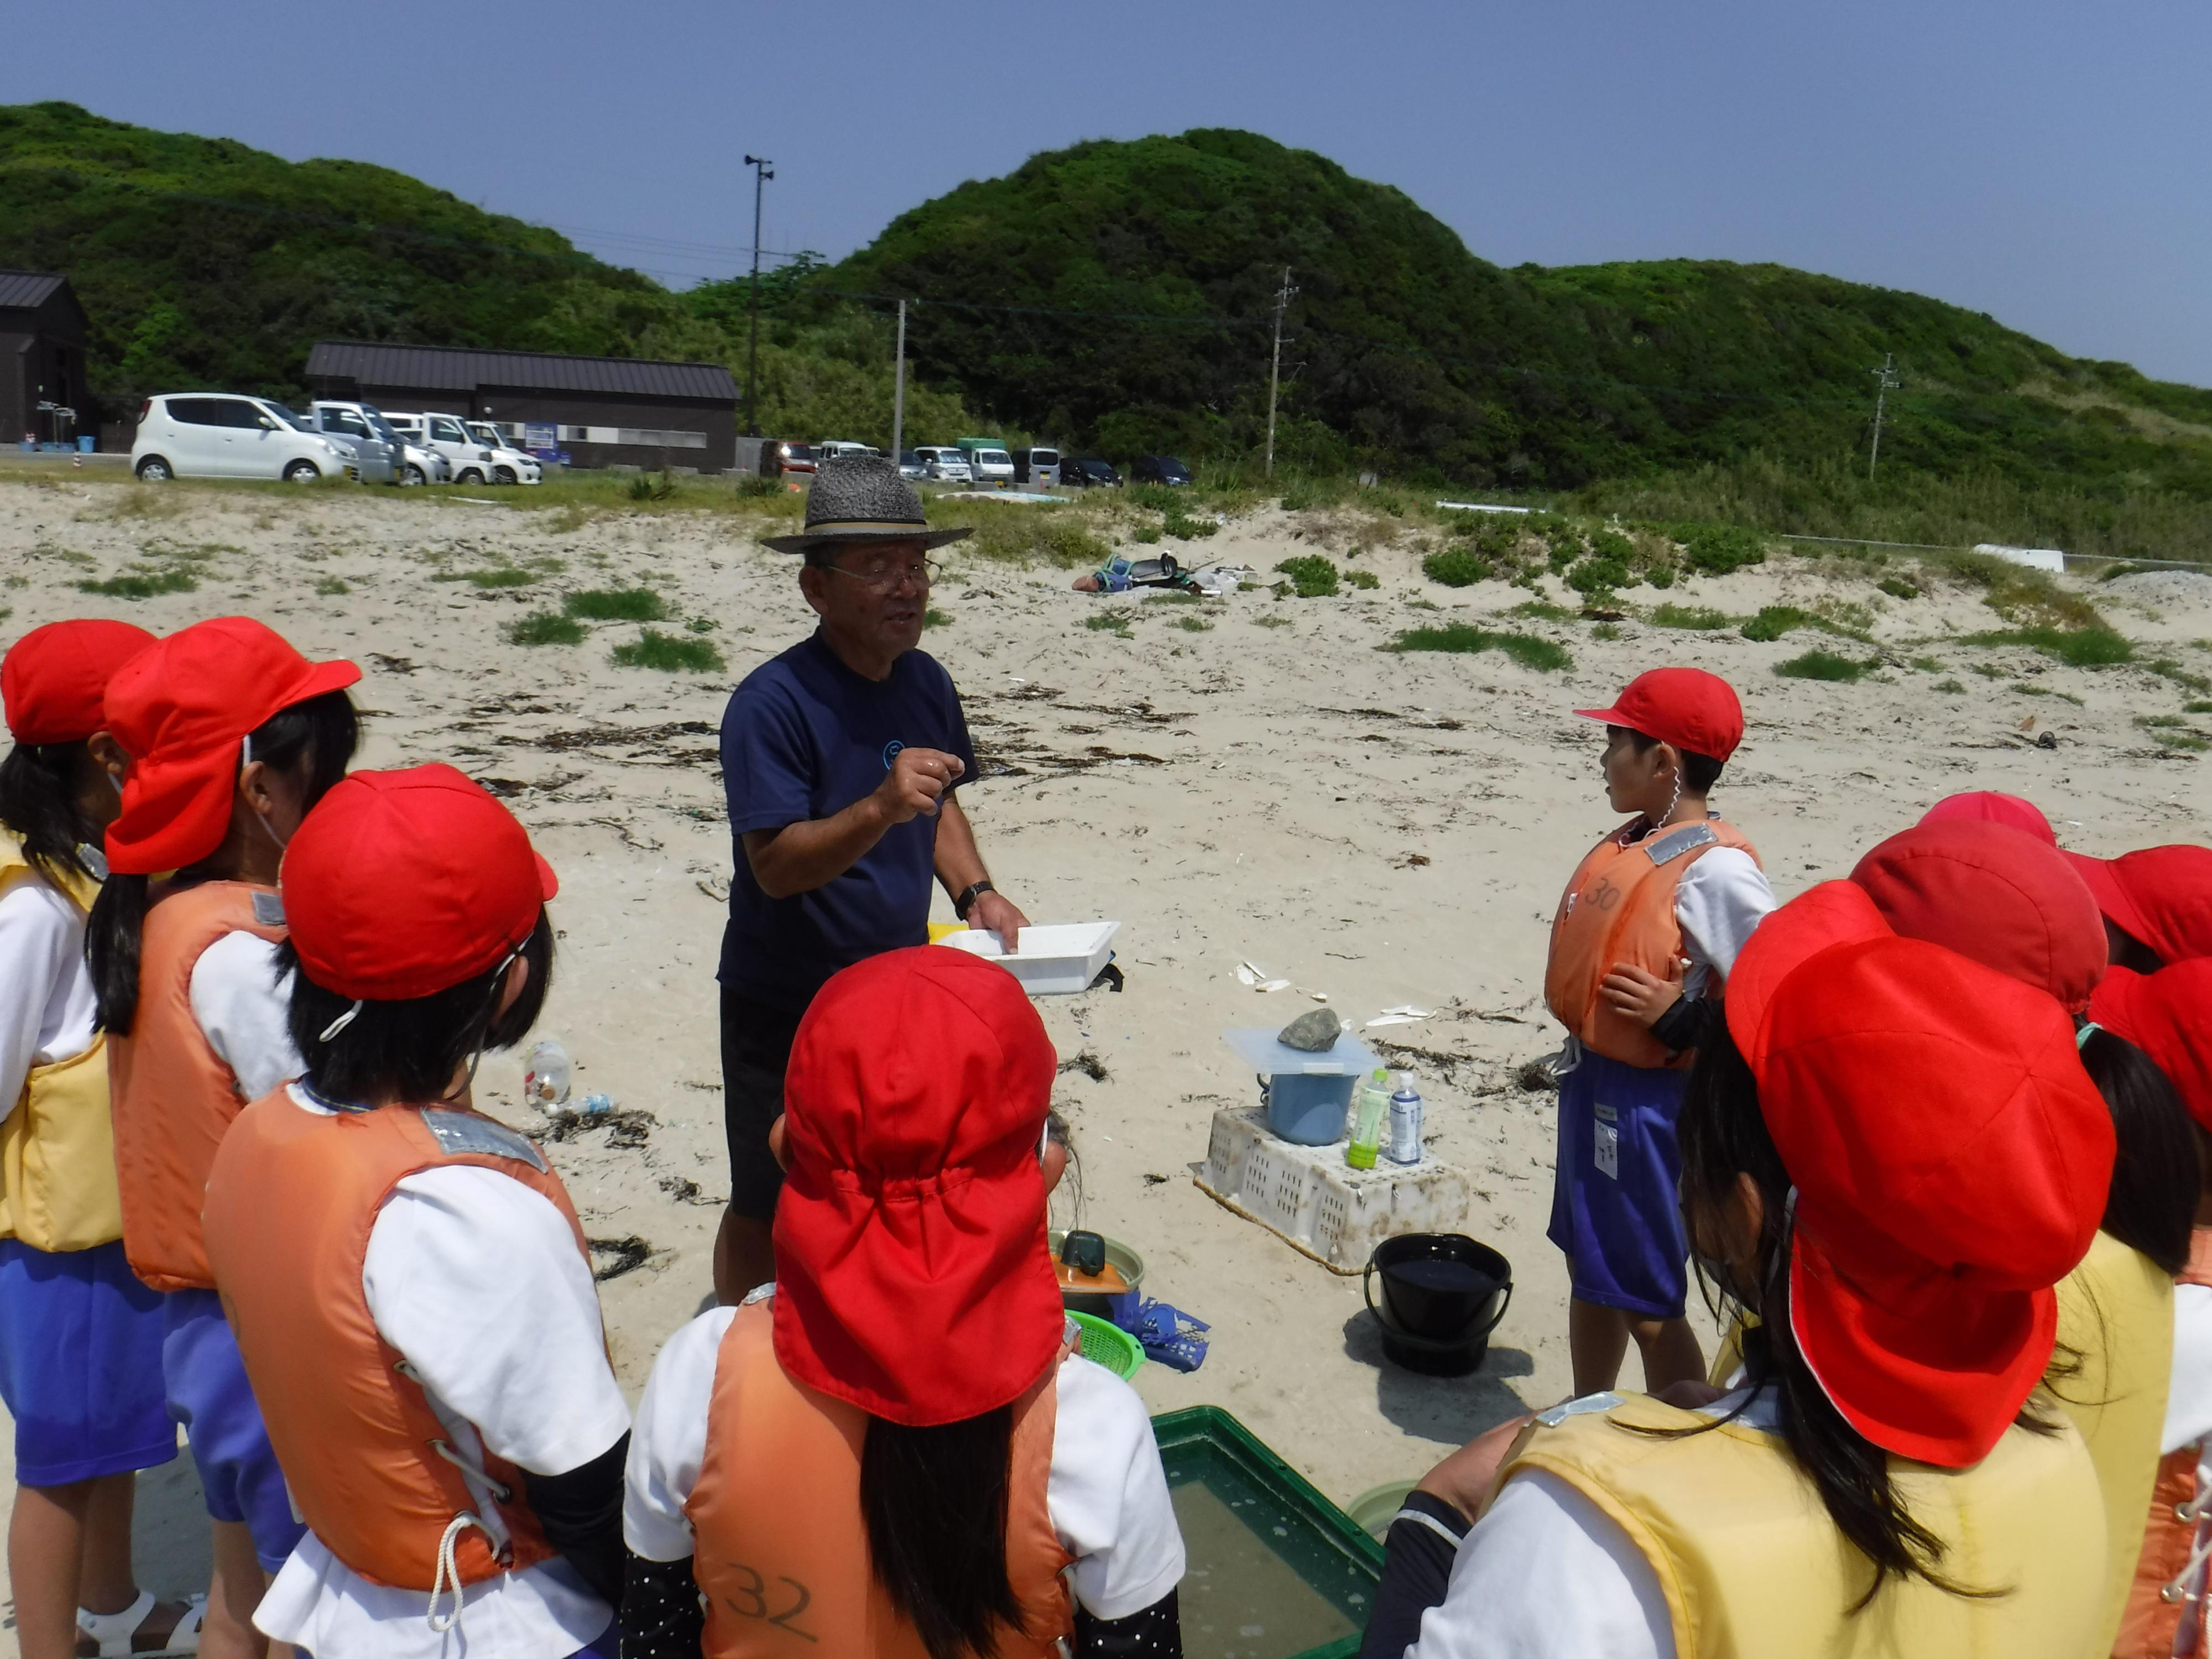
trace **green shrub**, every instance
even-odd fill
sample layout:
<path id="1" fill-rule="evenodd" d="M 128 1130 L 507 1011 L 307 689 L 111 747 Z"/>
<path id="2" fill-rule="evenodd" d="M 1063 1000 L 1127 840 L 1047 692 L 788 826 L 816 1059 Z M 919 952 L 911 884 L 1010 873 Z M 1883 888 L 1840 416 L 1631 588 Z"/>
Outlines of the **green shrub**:
<path id="1" fill-rule="evenodd" d="M 1139 544 L 1151 544 L 1158 543 L 1163 538 L 1163 531 L 1158 526 L 1139 526 L 1133 533 L 1132 539 Z"/>
<path id="2" fill-rule="evenodd" d="M 1625 566 L 1633 566 L 1637 551 L 1634 543 L 1620 532 L 1609 528 L 1603 528 L 1593 533 L 1589 541 L 1592 557 L 1611 560 Z"/>
<path id="3" fill-rule="evenodd" d="M 2084 627 L 2064 628 L 2045 623 L 1967 636 L 1965 643 L 1989 645 L 2025 645 L 2067 665 L 2080 667 L 2107 666 L 2130 662 L 2135 659 L 2134 646 L 2118 632 L 2101 622 Z"/>
<path id="4" fill-rule="evenodd" d="M 2212 714 L 2212 699 L 2191 699 L 2184 704 L 2184 713 L 2196 714 Z"/>
<path id="5" fill-rule="evenodd" d="M 1357 590 L 1371 591 L 1380 589 L 1380 579 L 1371 571 L 1354 569 L 1345 572 L 1343 580 L 1350 586 Z"/>
<path id="6" fill-rule="evenodd" d="M 641 667 L 673 672 L 706 672 L 722 671 L 726 665 L 720 652 L 708 641 L 665 634 L 649 627 L 643 629 L 638 641 L 615 647 L 611 658 L 617 665 Z"/>
<path id="7" fill-rule="evenodd" d="M 1654 564 L 1646 570 L 1645 579 L 1652 586 L 1663 590 L 1669 589 L 1673 586 L 1676 579 L 1675 570 L 1671 564 Z"/>
<path id="8" fill-rule="evenodd" d="M 346 595 L 351 592 L 349 584 L 341 578 L 329 577 L 317 581 L 315 591 L 318 595 L 328 597 Z"/>
<path id="9" fill-rule="evenodd" d="M 518 646 L 572 645 L 582 642 L 586 631 L 580 622 L 568 616 L 548 611 L 537 611 L 508 623 L 504 632 L 509 642 Z"/>
<path id="10" fill-rule="evenodd" d="M 1437 627 L 1408 630 L 1378 648 L 1392 652 L 1439 652 L 1470 654 L 1497 650 L 1531 670 L 1553 672 L 1572 667 L 1572 658 L 1565 647 L 1551 640 L 1524 634 L 1492 630 L 1460 622 Z"/>
<path id="11" fill-rule="evenodd" d="M 1897 577 L 1885 577 L 1877 582 L 1876 586 L 1882 592 L 1898 599 L 1906 600 L 1916 599 L 1923 596 L 1923 590 L 1916 583 L 1907 579 Z"/>
<path id="12" fill-rule="evenodd" d="M 716 618 L 700 617 L 692 619 L 687 625 L 690 631 L 696 634 L 704 634 L 718 631 L 720 624 Z"/>
<path id="13" fill-rule="evenodd" d="M 657 501 L 669 500 L 676 492 L 676 484 L 672 475 L 664 471 L 659 474 L 641 474 L 629 480 L 626 493 L 631 501 Z"/>
<path id="14" fill-rule="evenodd" d="M 1070 507 L 1049 507 L 976 501 L 951 503 L 951 510 L 933 514 L 933 523 L 946 527 L 966 525 L 975 533 L 945 550 L 950 553 L 1024 567 L 1039 563 L 1062 568 L 1096 568 L 1106 563 L 1112 551 L 1081 510 Z"/>
<path id="15" fill-rule="evenodd" d="M 1754 532 L 1733 526 L 1708 525 L 1686 527 L 1680 536 L 1684 544 L 1686 562 L 1691 569 L 1707 574 L 1725 574 L 1746 567 L 1764 562 L 1767 555 L 1764 541 Z"/>
<path id="16" fill-rule="evenodd" d="M 1770 642 L 1780 640 L 1791 631 L 1813 623 L 1814 617 L 1796 606 L 1765 606 L 1741 627 L 1741 636 L 1755 641 Z"/>
<path id="17" fill-rule="evenodd" d="M 604 590 L 584 590 L 568 593 L 562 603 L 567 616 L 590 620 L 651 622 L 665 620 L 669 613 L 664 599 L 652 589 L 631 588 Z"/>
<path id="18" fill-rule="evenodd" d="M 1449 587 L 1466 587 L 1489 578 L 1493 574 L 1492 565 L 1475 550 L 1456 544 L 1425 556 L 1422 562 L 1423 572 L 1429 579 Z"/>
<path id="19" fill-rule="evenodd" d="M 1775 665 L 1774 672 L 1778 676 L 1828 682 L 1850 683 L 1860 680 L 1874 664 L 1858 661 L 1828 652 L 1816 649 Z"/>
<path id="20" fill-rule="evenodd" d="M 1932 689 L 1938 693 L 1948 695 L 1963 695 L 1967 689 L 1955 677 L 1939 682 Z"/>
<path id="21" fill-rule="evenodd" d="M 189 572 L 173 569 L 151 572 L 127 572 L 110 579 L 79 581 L 76 585 L 79 591 L 91 594 L 132 599 L 145 599 L 162 594 L 197 591 L 197 580 Z"/>
<path id="22" fill-rule="evenodd" d="M 1731 626 L 1731 617 L 1717 609 L 1707 607 L 1687 607 L 1671 603 L 1658 605 L 1649 619 L 1656 625 L 1673 629 L 1694 631 L 1722 631 Z"/>
<path id="23" fill-rule="evenodd" d="M 1339 571 L 1334 562 L 1322 555 L 1299 555 L 1280 561 L 1274 568 L 1290 578 L 1298 598 L 1331 597 L 1339 592 Z"/>
<path id="24" fill-rule="evenodd" d="M 740 500 L 757 499 L 773 496 L 784 493 L 784 487 L 773 479 L 755 474 L 739 475 L 734 487 L 734 492 Z"/>
<path id="25" fill-rule="evenodd" d="M 1617 641 L 1623 637 L 1622 630 L 1617 624 L 1608 622 L 1600 622 L 1592 629 L 1592 636 L 1599 641 Z"/>
<path id="26" fill-rule="evenodd" d="M 933 607 L 925 608 L 922 620 L 925 628 L 939 628 L 950 625 L 953 619 L 951 615 Z"/>
<path id="27" fill-rule="evenodd" d="M 1612 595 L 1619 588 L 1634 584 L 1635 578 L 1626 562 L 1617 560 L 1593 554 L 1574 564 L 1565 574 L 1567 585 L 1593 601 Z"/>

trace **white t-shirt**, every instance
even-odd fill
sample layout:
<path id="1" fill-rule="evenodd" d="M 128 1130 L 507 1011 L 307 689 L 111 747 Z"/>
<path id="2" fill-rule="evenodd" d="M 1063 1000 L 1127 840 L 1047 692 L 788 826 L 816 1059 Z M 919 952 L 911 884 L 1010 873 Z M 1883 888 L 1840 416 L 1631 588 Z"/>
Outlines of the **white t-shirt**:
<path id="1" fill-rule="evenodd" d="M 1765 875 L 1750 854 L 1735 847 L 1709 847 L 1684 870 L 1675 890 L 1675 913 L 1691 966 L 1684 974 L 1684 997 L 1702 995 L 1714 971 L 1725 978 L 1753 930 L 1776 907 L 1775 896 Z"/>
<path id="2" fill-rule="evenodd" d="M 2166 1418 L 2161 1437 L 2161 1455 L 2196 1444 L 2197 1491 L 2212 1490 L 2212 1287 L 2179 1284 L 2174 1291 L 2174 1341 Z M 2206 1574 L 2201 1566 L 2190 1589 L 2201 1595 Z M 2199 1521 L 2199 1538 L 2211 1522 Z"/>
<path id="3" fill-rule="evenodd" d="M 1057 1376 L 1054 1436 L 1047 1488 L 1047 1510 L 1060 1542 L 1073 1558 L 1073 1591 L 1080 1605 L 1099 1619 L 1123 1619 L 1157 1603 L 1181 1582 L 1186 1559 L 1160 1457 L 1142 1401 L 1126 1382 L 1090 1361 L 1073 1356 L 1061 1363 Z M 694 1534 L 684 1510 L 700 1473 L 719 1348 L 736 1310 L 718 1307 L 680 1328 L 660 1351 L 641 1401 L 629 1457 L 623 1532 L 631 1553 L 647 1559 L 673 1562 L 694 1554 Z"/>
<path id="4" fill-rule="evenodd" d="M 567 1221 L 543 1195 L 496 1170 L 448 1165 L 401 1181 L 373 1225 L 362 1274 L 364 1295 L 380 1334 L 410 1361 L 455 1452 L 480 1468 L 484 1449 L 531 1472 L 562 1474 L 605 1453 L 629 1426 L 628 1407 L 608 1364 L 595 1286 Z M 461 1624 L 442 1638 L 428 1628 L 424 1593 L 375 1584 L 348 1571 L 311 1530 L 280 1570 L 254 1616 L 266 1635 L 335 1659 L 559 1659 L 591 1643 L 611 1622 L 613 1613 L 562 1558 L 483 1581 L 467 1590 Z M 479 1515 L 500 1527 L 490 1492 L 465 1470 Z M 295 1086 L 286 1097 L 306 1111 L 324 1113 Z"/>
<path id="5" fill-rule="evenodd" d="M 304 1064 L 291 1040 L 287 1022 L 292 980 L 287 974 L 280 984 L 276 970 L 276 945 L 249 932 L 234 931 L 211 942 L 195 963 L 189 983 L 189 1001 L 195 1020 L 216 1052 L 236 1074 L 241 1098 L 251 1103 L 303 1073 Z"/>
<path id="6" fill-rule="evenodd" d="M 29 878 L 15 880 L 0 896 L 0 1120 L 16 1107 L 29 1069 L 81 1055 L 94 1044 L 94 994 L 83 955 L 84 918 L 73 902 L 33 870 Z"/>

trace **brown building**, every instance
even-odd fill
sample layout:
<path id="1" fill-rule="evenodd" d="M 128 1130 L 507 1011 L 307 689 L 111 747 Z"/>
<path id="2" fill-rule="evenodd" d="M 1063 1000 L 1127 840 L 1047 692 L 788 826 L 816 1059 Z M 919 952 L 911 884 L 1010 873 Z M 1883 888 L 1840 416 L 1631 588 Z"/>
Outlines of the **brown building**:
<path id="1" fill-rule="evenodd" d="M 313 398 L 364 401 L 392 411 L 437 411 L 495 422 L 532 453 L 586 468 L 622 465 L 714 472 L 736 466 L 735 406 L 737 389 L 730 370 L 719 364 L 341 342 L 320 342 L 311 351 L 305 376 Z"/>
<path id="2" fill-rule="evenodd" d="M 98 420 L 85 380 L 86 317 L 64 277 L 58 274 L 0 270 L 0 441 L 11 446 L 27 438 L 40 443 L 73 443 L 80 430 L 97 433 Z"/>

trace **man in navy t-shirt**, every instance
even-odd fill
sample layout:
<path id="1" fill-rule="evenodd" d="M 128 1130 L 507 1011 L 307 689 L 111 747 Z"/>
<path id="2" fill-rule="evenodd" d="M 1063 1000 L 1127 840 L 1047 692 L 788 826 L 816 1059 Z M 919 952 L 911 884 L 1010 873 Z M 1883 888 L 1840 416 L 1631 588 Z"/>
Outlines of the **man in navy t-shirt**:
<path id="1" fill-rule="evenodd" d="M 970 532 L 927 530 L 920 495 L 890 461 L 862 459 L 825 463 L 810 494 L 805 534 L 768 539 L 769 546 L 805 555 L 800 588 L 822 620 L 816 634 L 750 672 L 731 698 L 721 728 L 721 755 L 735 854 L 730 911 L 720 969 L 726 1125 L 732 1165 L 732 1198 L 715 1247 L 717 1296 L 727 1304 L 773 1277 L 772 1223 L 782 1175 L 768 1146 L 768 1130 L 782 1109 L 783 1075 L 799 1021 L 819 987 L 841 969 L 881 951 L 927 943 L 932 880 L 943 884 L 962 919 L 1013 940 L 1027 919 L 991 884 L 957 792 L 977 770 L 957 693 L 943 666 L 917 647 L 932 578 L 927 550 Z"/>

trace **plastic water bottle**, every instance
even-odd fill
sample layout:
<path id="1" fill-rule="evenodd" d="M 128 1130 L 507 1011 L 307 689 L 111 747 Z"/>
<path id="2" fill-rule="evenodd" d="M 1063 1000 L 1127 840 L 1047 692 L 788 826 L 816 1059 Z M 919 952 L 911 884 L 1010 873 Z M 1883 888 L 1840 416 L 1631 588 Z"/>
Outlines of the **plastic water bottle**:
<path id="1" fill-rule="evenodd" d="M 1388 1073 L 1379 1066 L 1360 1089 L 1354 1106 L 1353 1124 L 1345 1158 L 1349 1167 L 1369 1170 L 1375 1167 L 1389 1110 Z"/>
<path id="2" fill-rule="evenodd" d="M 1411 1084 L 1409 1074 L 1401 1071 L 1395 1074 L 1395 1088 L 1390 1097 L 1389 1157 L 1392 1162 L 1404 1166 L 1419 1163 L 1422 1154 L 1423 1101 Z"/>
<path id="3" fill-rule="evenodd" d="M 526 1100 L 549 1115 L 564 1106 L 570 1097 L 572 1066 L 569 1056 L 561 1042 L 548 1039 L 536 1043 L 527 1054 L 523 1086 Z"/>

